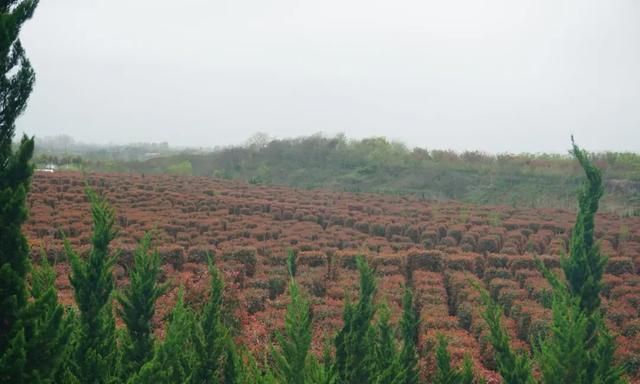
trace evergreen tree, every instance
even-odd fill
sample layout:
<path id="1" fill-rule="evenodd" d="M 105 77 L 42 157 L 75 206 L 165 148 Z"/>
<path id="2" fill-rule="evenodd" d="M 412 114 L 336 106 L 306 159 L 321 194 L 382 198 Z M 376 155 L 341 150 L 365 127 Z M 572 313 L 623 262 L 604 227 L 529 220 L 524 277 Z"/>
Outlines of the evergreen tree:
<path id="1" fill-rule="evenodd" d="M 279 379 L 284 383 L 297 384 L 303 384 L 307 382 L 306 378 L 307 368 L 308 352 L 311 345 L 312 336 L 310 308 L 309 302 L 302 296 L 292 274 L 290 277 L 289 289 L 291 301 L 286 310 L 284 334 L 276 333 L 276 337 L 278 348 L 273 350 L 273 355 L 275 362 L 275 371 Z M 295 263 L 291 261 L 289 269 L 291 272 Z"/>
<path id="2" fill-rule="evenodd" d="M 81 383 L 102 383 L 113 382 L 116 378 L 116 369 L 117 357 L 115 321 L 112 310 L 112 293 L 114 286 L 114 280 L 112 269 L 115 262 L 115 256 L 111 255 L 109 249 L 109 244 L 116 234 L 114 227 L 114 212 L 105 199 L 101 198 L 92 191 L 87 188 L 87 195 L 91 203 L 91 209 L 93 220 L 93 232 L 91 240 L 92 245 L 87 260 L 82 258 L 65 242 L 65 248 L 71 263 L 72 272 L 70 278 L 70 282 L 74 289 L 75 298 L 80 314 L 76 349 L 74 355 L 74 374 Z"/>
<path id="3" fill-rule="evenodd" d="M 186 383 L 190 382 L 193 369 L 193 363 L 195 359 L 192 338 L 194 323 L 194 317 L 192 311 L 185 306 L 182 287 L 180 288 L 177 302 L 172 312 L 164 341 L 156 346 L 152 360 L 144 364 L 140 371 L 129 380 L 130 383 L 149 384 L 163 384 Z"/>
<path id="4" fill-rule="evenodd" d="M 516 353 L 511 348 L 509 335 L 502 325 L 502 310 L 499 304 L 492 300 L 488 293 L 477 286 L 481 293 L 482 299 L 486 307 L 482 315 L 489 328 L 489 339 L 494 349 L 496 363 L 498 372 L 500 373 L 505 383 L 514 384 L 530 384 L 535 382 L 532 373 L 532 365 L 531 361 L 527 355 L 521 352 Z"/>
<path id="5" fill-rule="evenodd" d="M 148 361 L 153 357 L 154 343 L 152 321 L 155 311 L 155 305 L 158 298 L 166 291 L 167 284 L 160 284 L 158 280 L 161 272 L 159 255 L 156 251 L 150 252 L 151 234 L 147 232 L 141 240 L 134 254 L 134 264 L 129 274 L 129 285 L 117 297 L 119 304 L 118 312 L 126 327 L 126 334 L 121 343 L 122 353 L 120 367 L 120 377 L 124 379 L 133 375 Z"/>
<path id="6" fill-rule="evenodd" d="M 27 319 L 25 323 L 26 355 L 27 359 L 24 374 L 24 382 L 37 383 L 51 383 L 56 381 L 55 377 L 64 369 L 63 365 L 68 357 L 68 349 L 74 325 L 74 320 L 72 316 L 67 316 L 63 307 L 58 301 L 55 285 L 56 276 L 55 272 L 43 254 L 41 265 L 32 270 L 30 293 L 32 300 L 28 303 L 23 317 Z"/>
<path id="7" fill-rule="evenodd" d="M 336 383 L 368 383 L 372 381 L 371 373 L 373 372 L 373 346 L 375 335 L 371 322 L 375 313 L 375 308 L 373 304 L 373 300 L 376 288 L 373 270 L 369 266 L 363 256 L 359 255 L 356 259 L 357 266 L 360 276 L 360 296 L 357 304 L 346 302 L 343 317 L 344 325 L 337 335 L 335 341 L 336 354 L 334 368 Z"/>
<path id="8" fill-rule="evenodd" d="M 600 293 L 602 286 L 602 277 L 607 258 L 600 253 L 593 236 L 595 215 L 603 192 L 601 172 L 589 161 L 587 154 L 573 143 L 573 153 L 586 173 L 586 182 L 578 197 L 579 206 L 576 222 L 571 238 L 570 255 L 560 259 L 566 282 L 562 281 L 546 268 L 541 261 L 537 260 L 538 266 L 553 288 L 552 313 L 553 314 L 548 336 L 542 341 L 533 341 L 536 362 L 541 374 L 542 381 L 546 383 L 625 383 L 622 367 L 617 366 L 614 361 L 615 346 L 614 340 L 605 325 L 600 308 Z M 498 305 L 490 299 L 487 293 L 483 291 L 483 297 L 487 306 L 484 315 L 491 332 L 491 341 L 496 352 L 496 359 L 499 371 L 506 382 L 532 382 L 531 363 L 525 355 L 516 355 L 511 350 L 508 337 L 500 324 L 501 311 Z"/>
<path id="9" fill-rule="evenodd" d="M 600 293 L 602 286 L 602 277 L 607 261 L 607 257 L 601 254 L 598 246 L 594 241 L 595 215 L 598 209 L 600 199 L 604 192 L 602 181 L 601 171 L 589 161 L 587 153 L 579 148 L 573 141 L 572 136 L 573 154 L 579 162 L 583 169 L 587 179 L 583 187 L 578 194 L 578 215 L 571 235 L 570 246 L 570 256 L 561 258 L 561 264 L 567 280 L 572 296 L 577 297 L 582 311 L 588 316 L 600 309 Z"/>
<path id="10" fill-rule="evenodd" d="M 398 378 L 401 368 L 399 362 L 397 349 L 394 336 L 394 331 L 390 323 L 390 311 L 387 305 L 383 303 L 378 311 L 378 319 L 376 325 L 376 338 L 374 346 L 374 374 L 376 384 L 391 384 Z"/>
<path id="11" fill-rule="evenodd" d="M 400 323 L 400 330 L 402 335 L 403 343 L 400 355 L 400 360 L 401 372 L 399 384 L 417 384 L 419 380 L 418 361 L 417 349 L 420 321 L 419 311 L 417 309 L 414 302 L 412 290 L 406 286 L 403 297 L 403 314 Z"/>
<path id="12" fill-rule="evenodd" d="M 573 153 L 586 173 L 586 181 L 578 196 L 578 214 L 571 238 L 570 256 L 561 258 L 562 268 L 566 278 L 566 283 L 561 281 L 538 260 L 538 266 L 553 288 L 552 319 L 549 336 L 540 345 L 536 352 L 544 383 L 561 383 L 569 381 L 576 383 L 624 383 L 622 367 L 617 366 L 614 361 L 615 344 L 613 339 L 605 325 L 600 308 L 600 293 L 602 286 L 602 277 L 607 259 L 600 251 L 594 240 L 594 220 L 603 191 L 601 172 L 589 160 L 587 154 L 573 143 Z"/>
<path id="13" fill-rule="evenodd" d="M 455 369 L 451 367 L 451 357 L 448 350 L 448 343 L 446 338 L 442 335 L 438 335 L 438 345 L 436 351 L 436 355 L 437 371 L 434 379 L 433 384 L 472 384 L 474 379 L 472 363 L 469 357 L 465 356 L 464 362 L 461 369 Z"/>
<path id="14" fill-rule="evenodd" d="M 210 283 L 211 287 L 208 301 L 195 328 L 194 346 L 196 353 L 196 358 L 191 379 L 191 383 L 219 383 L 225 376 L 234 375 L 233 361 L 228 360 L 235 358 L 228 356 L 225 352 L 225 347 L 232 342 L 228 331 L 222 321 L 222 312 L 224 284 L 220 273 L 215 265 L 214 261 L 210 256 L 209 263 Z M 225 362 L 230 361 L 227 367 Z"/>
<path id="15" fill-rule="evenodd" d="M 230 337 L 227 340 L 225 354 L 225 364 L 223 373 L 223 377 L 222 384 L 237 384 L 244 382 L 241 380 L 242 372 L 242 362 L 237 352 L 237 347 Z"/>
<path id="16" fill-rule="evenodd" d="M 25 136 L 14 152 L 13 145 L 16 118 L 24 111 L 35 80 L 35 74 L 18 39 L 19 32 L 24 22 L 31 18 L 38 3 L 38 0 L 0 0 L 0 7 L 0 309 L 0 382 L 22 383 L 24 379 L 24 369 L 28 369 L 26 348 L 29 341 L 25 329 L 27 319 L 20 319 L 28 300 L 26 280 L 29 269 L 29 248 L 21 228 L 27 217 L 26 198 L 33 170 L 31 160 L 33 153 L 33 139 Z"/>
<path id="17" fill-rule="evenodd" d="M 288 271 L 291 277 L 294 278 L 296 277 L 297 269 L 297 255 L 296 251 L 292 249 L 288 249 L 287 254 L 287 265 Z"/>

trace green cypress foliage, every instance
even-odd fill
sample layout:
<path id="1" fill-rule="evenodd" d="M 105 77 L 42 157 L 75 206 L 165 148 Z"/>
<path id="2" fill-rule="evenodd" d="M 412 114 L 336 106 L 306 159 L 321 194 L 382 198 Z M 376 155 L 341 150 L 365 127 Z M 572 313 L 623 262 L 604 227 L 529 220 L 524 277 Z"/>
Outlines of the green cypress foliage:
<path id="1" fill-rule="evenodd" d="M 418 360 L 417 349 L 420 321 L 419 311 L 417 309 L 414 302 L 412 290 L 406 286 L 403 297 L 403 314 L 400 323 L 400 330 L 402 335 L 403 343 L 400 353 L 401 376 L 399 383 L 404 384 L 417 384 L 419 380 Z"/>
<path id="2" fill-rule="evenodd" d="M 588 316 L 600 308 L 600 293 L 602 286 L 602 277 L 607 260 L 605 256 L 600 253 L 599 248 L 594 241 L 594 222 L 600 199 L 604 192 L 601 173 L 589 160 L 586 152 L 582 150 L 574 143 L 572 137 L 573 153 L 585 172 L 587 179 L 583 187 L 579 192 L 578 197 L 579 209 L 570 242 L 570 257 L 562 259 L 562 266 L 572 295 L 579 298 L 580 307 Z"/>
<path id="3" fill-rule="evenodd" d="M 369 266 L 363 256 L 359 255 L 356 259 L 357 266 L 360 276 L 360 295 L 357 304 L 346 302 L 343 317 L 344 325 L 337 335 L 335 341 L 336 354 L 334 368 L 337 383 L 366 383 L 371 382 L 373 369 L 373 341 L 375 337 L 371 322 L 375 313 L 373 302 L 376 287 L 373 270 Z"/>
<path id="4" fill-rule="evenodd" d="M 275 371 L 279 379 L 283 382 L 293 384 L 304 384 L 306 381 L 308 354 L 311 344 L 312 336 L 312 321 L 310 313 L 310 303 L 302 296 L 292 274 L 291 277 L 289 287 L 291 301 L 287 308 L 285 319 L 285 324 L 284 333 L 276 333 L 276 337 L 278 348 L 273 350 L 273 355 L 275 362 Z M 292 267 L 296 263 L 292 261 L 288 269 L 292 272 Z"/>
<path id="5" fill-rule="evenodd" d="M 74 325 L 72 316 L 66 316 L 64 308 L 58 301 L 55 285 L 56 273 L 43 255 L 41 265 L 33 270 L 31 276 L 31 295 L 33 299 L 28 304 L 25 310 L 25 327 L 27 359 L 24 376 L 25 382 L 42 383 L 52 383 L 64 367 L 62 365 L 68 357 L 68 348 Z"/>
<path id="6" fill-rule="evenodd" d="M 26 239 L 20 228 L 27 218 L 26 198 L 33 170 L 31 160 L 33 153 L 33 139 L 24 136 L 16 151 L 12 148 L 15 131 L 15 121 L 25 108 L 35 80 L 35 74 L 18 39 L 19 32 L 24 22 L 31 18 L 38 3 L 38 0 L 0 0 L 0 101 L 0 171 L 0 309 L 0 381 L 18 383 L 24 381 L 23 370 L 28 368 L 26 361 L 27 353 L 24 349 L 29 341 L 24 329 L 25 323 L 20 318 L 28 300 L 26 279 L 29 268 L 29 251 Z"/>
<path id="7" fill-rule="evenodd" d="M 71 263 L 72 272 L 70 278 L 70 282 L 74 289 L 75 298 L 80 314 L 76 348 L 74 356 L 75 367 L 74 374 L 81 383 L 103 383 L 115 381 L 117 357 L 115 322 L 112 309 L 112 292 L 114 288 L 114 280 L 112 269 L 115 262 L 115 256 L 111 255 L 109 249 L 109 244 L 116 234 L 114 227 L 114 212 L 105 199 L 97 195 L 87 188 L 87 195 L 90 201 L 93 220 L 93 232 L 91 240 L 92 246 L 86 260 L 82 258 L 65 242 L 66 251 Z"/>
<path id="8" fill-rule="evenodd" d="M 517 353 L 512 350 L 509 336 L 503 327 L 501 322 L 502 310 L 499 304 L 492 300 L 487 292 L 478 287 L 481 293 L 482 299 L 486 307 L 482 315 L 489 328 L 489 339 L 495 351 L 495 357 L 498 371 L 501 375 L 505 383 L 514 384 L 527 384 L 535 382 L 532 375 L 532 368 L 531 361 L 527 355 L 521 352 Z"/>
<path id="9" fill-rule="evenodd" d="M 126 327 L 126 333 L 121 343 L 121 361 L 119 365 L 121 378 L 128 378 L 138 371 L 143 365 L 153 357 L 154 343 L 152 321 L 155 311 L 155 305 L 158 298 L 166 291 L 167 284 L 160 284 L 158 280 L 161 272 L 159 255 L 156 251 L 150 252 L 151 234 L 146 232 L 135 252 L 133 267 L 129 273 L 129 284 L 117 297 L 119 304 L 118 312 Z"/>
<path id="10" fill-rule="evenodd" d="M 376 325 L 376 338 L 374 346 L 374 362 L 375 384 L 391 384 L 400 375 L 400 366 L 398 358 L 398 353 L 395 341 L 394 330 L 390 323 L 390 311 L 387 305 L 383 303 L 378 311 L 378 319 Z"/>
<path id="11" fill-rule="evenodd" d="M 448 343 L 446 338 L 442 335 L 438 335 L 438 345 L 436 349 L 436 357 L 437 371 L 433 383 L 436 384 L 472 384 L 474 379 L 472 363 L 469 357 L 465 356 L 463 366 L 459 369 L 455 369 L 451 367 L 451 357 L 448 351 Z"/>
<path id="12" fill-rule="evenodd" d="M 222 321 L 222 312 L 224 284 L 220 273 L 215 265 L 214 260 L 210 256 L 209 261 L 210 285 L 211 285 L 209 299 L 195 327 L 194 345 L 197 359 L 195 360 L 191 383 L 218 383 L 225 377 L 235 375 L 232 358 L 225 353 L 225 347 L 231 342 L 229 333 Z"/>
<path id="13" fill-rule="evenodd" d="M 288 249 L 287 254 L 287 265 L 288 271 L 291 277 L 294 278 L 296 277 L 297 269 L 297 255 L 296 251 L 292 249 Z"/>
<path id="14" fill-rule="evenodd" d="M 190 382 L 190 377 L 193 370 L 193 363 L 195 359 L 194 350 L 192 343 L 192 337 L 194 325 L 194 317 L 192 311 L 185 306 L 182 287 L 180 288 L 177 302 L 172 312 L 170 321 L 166 333 L 165 340 L 160 344 L 156 346 L 153 359 L 145 364 L 140 370 L 129 382 L 143 384 L 162 384 L 185 383 Z"/>
<path id="15" fill-rule="evenodd" d="M 24 328 L 19 327 L 17 333 L 12 337 L 8 346 L 6 346 L 2 356 L 0 359 L 0 368 L 2 369 L 0 378 L 2 382 L 11 383 L 24 383 L 24 371 L 26 364 L 26 344 L 24 332 Z"/>
<path id="16" fill-rule="evenodd" d="M 233 340 L 229 337 L 226 344 L 225 357 L 225 364 L 223 374 L 223 378 L 222 383 L 227 384 L 237 384 L 242 382 L 241 378 L 242 374 L 242 362 L 240 357 L 237 351 L 237 346 L 233 342 Z"/>
<path id="17" fill-rule="evenodd" d="M 606 327 L 600 308 L 600 293 L 602 286 L 602 277 L 607 258 L 601 254 L 594 240 L 594 223 L 599 201 L 603 194 L 602 178 L 600 171 L 590 162 L 586 153 L 573 143 L 573 153 L 586 173 L 586 182 L 578 197 L 579 209 L 571 239 L 570 256 L 561 258 L 561 263 L 567 282 L 562 281 L 546 268 L 541 261 L 537 260 L 538 266 L 553 288 L 552 312 L 553 316 L 549 334 L 543 341 L 533 340 L 536 361 L 543 383 L 621 383 L 625 382 L 623 369 L 615 364 L 614 359 L 615 348 L 614 339 Z M 491 341 L 495 350 L 499 372 L 507 383 L 531 382 L 531 365 L 527 356 L 514 354 L 511 350 L 508 337 L 500 324 L 501 309 L 483 290 L 482 295 L 487 306 L 484 315 L 490 330 Z"/>
<path id="18" fill-rule="evenodd" d="M 586 383 L 587 376 L 588 353 L 585 343 L 588 324 L 587 319 L 580 310 L 576 299 L 571 299 L 569 295 L 556 292 L 553 299 L 552 312 L 553 316 L 550 334 L 541 344 L 536 357 L 538 361 L 544 382 L 549 384 L 570 382 L 579 383 Z"/>
<path id="19" fill-rule="evenodd" d="M 562 282 L 538 260 L 538 266 L 553 287 L 552 322 L 549 336 L 540 343 L 540 347 L 536 352 L 544 383 L 619 383 L 624 382 L 622 367 L 616 366 L 614 359 L 615 347 L 614 340 L 605 325 L 600 309 L 600 293 L 602 286 L 602 277 L 607 258 L 601 254 L 594 240 L 594 220 L 603 191 L 601 172 L 589 160 L 587 154 L 573 143 L 573 153 L 586 173 L 586 182 L 578 196 L 579 209 L 571 240 L 570 255 L 561 259 L 567 283 Z"/>

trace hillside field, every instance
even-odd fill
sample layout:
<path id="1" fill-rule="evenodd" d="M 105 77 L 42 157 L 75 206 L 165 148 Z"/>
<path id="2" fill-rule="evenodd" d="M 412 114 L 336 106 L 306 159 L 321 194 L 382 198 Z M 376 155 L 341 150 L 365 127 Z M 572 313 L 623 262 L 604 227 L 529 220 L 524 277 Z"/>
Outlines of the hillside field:
<path id="1" fill-rule="evenodd" d="M 286 249 L 291 248 L 298 252 L 298 281 L 313 304 L 314 351 L 320 354 L 324 340 L 339 330 L 344 300 L 358 296 L 355 256 L 362 253 L 377 270 L 379 300 L 387 301 L 397 322 L 407 269 L 412 272 L 422 320 L 420 343 L 422 369 L 429 372 L 433 364 L 434 339 L 439 332 L 449 337 L 453 355 L 458 362 L 465 353 L 471 353 L 477 369 L 490 380 L 497 380 L 491 347 L 488 343 L 478 294 L 469 281 L 479 281 L 505 308 L 508 327 L 517 346 L 527 349 L 530 338 L 543 330 L 550 317 L 549 286 L 534 265 L 534 254 L 552 268 L 559 268 L 560 255 L 566 252 L 575 212 L 563 209 L 531 209 L 433 201 L 412 197 L 288 188 L 197 176 L 57 173 L 36 173 L 29 197 L 30 218 L 25 230 L 36 261 L 42 252 L 56 262 L 58 293 L 65 304 L 74 302 L 63 243 L 66 238 L 74 249 L 88 250 L 91 232 L 90 206 L 84 194 L 85 184 L 104 194 L 116 210 L 119 233 L 112 249 L 119 253 L 116 271 L 118 285 L 126 284 L 125 272 L 132 262 L 133 250 L 145 231 L 153 230 L 155 244 L 163 260 L 164 278 L 171 282 L 171 289 L 161 298 L 156 320 L 157 330 L 174 302 L 178 286 L 185 286 L 188 300 L 198 306 L 208 286 L 206 256 L 211 251 L 225 276 L 230 321 L 237 321 L 238 339 L 258 353 L 268 352 L 274 330 L 281 327 L 287 302 Z M 623 217 L 605 213 L 597 217 L 596 234 L 603 252 L 609 256 L 602 301 L 610 327 L 618 336 L 619 358 L 628 364 L 631 375 L 640 376 L 640 216 Z"/>

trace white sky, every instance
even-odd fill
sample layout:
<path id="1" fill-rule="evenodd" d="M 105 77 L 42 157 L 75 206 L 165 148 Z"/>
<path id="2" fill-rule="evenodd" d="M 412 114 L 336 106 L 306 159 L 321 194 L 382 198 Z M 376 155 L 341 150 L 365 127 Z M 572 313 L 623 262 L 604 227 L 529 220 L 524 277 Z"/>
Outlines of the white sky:
<path id="1" fill-rule="evenodd" d="M 42 0 L 33 19 L 23 28 L 22 39 L 37 73 L 37 83 L 25 115 L 18 121 L 18 129 L 37 136 L 68 134 L 81 141 L 99 143 L 166 141 L 173 145 L 210 146 L 242 143 L 258 130 L 280 138 L 323 132 L 330 134 L 341 132 L 352 138 L 383 136 L 426 148 L 477 149 L 492 152 L 566 152 L 571 132 L 582 146 L 591 150 L 640 150 L 640 1 L 634 0 L 242 0 Z"/>

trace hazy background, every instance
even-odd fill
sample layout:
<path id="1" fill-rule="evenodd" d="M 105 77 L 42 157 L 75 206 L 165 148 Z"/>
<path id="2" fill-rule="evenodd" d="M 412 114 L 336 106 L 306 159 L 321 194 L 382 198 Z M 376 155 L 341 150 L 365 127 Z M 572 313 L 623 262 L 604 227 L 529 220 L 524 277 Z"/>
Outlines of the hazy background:
<path id="1" fill-rule="evenodd" d="M 581 145 L 591 150 L 640 150 L 640 0 L 585 1 L 539 0 L 455 0 L 443 1 L 407 0 L 180 0 L 42 0 L 33 19 L 23 28 L 22 39 L 37 73 L 37 83 L 24 116 L 18 122 L 19 130 L 39 136 L 68 134 L 82 141 L 98 143 L 123 143 L 139 141 L 166 141 L 174 145 L 211 146 L 241 143 L 258 130 L 279 138 L 306 135 L 321 131 L 331 134 L 342 132 L 356 138 L 380 135 L 427 148 L 476 149 L 493 152 L 563 152 L 569 147 L 569 133 L 574 133 Z"/>

